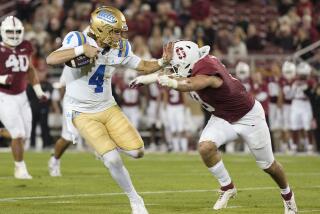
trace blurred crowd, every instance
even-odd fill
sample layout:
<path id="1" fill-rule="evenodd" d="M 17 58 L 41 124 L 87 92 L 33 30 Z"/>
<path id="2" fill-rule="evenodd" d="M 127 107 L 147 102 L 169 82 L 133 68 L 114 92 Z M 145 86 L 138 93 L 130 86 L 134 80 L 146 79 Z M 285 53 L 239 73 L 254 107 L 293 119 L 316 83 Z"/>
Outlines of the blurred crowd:
<path id="1" fill-rule="evenodd" d="M 257 99 L 264 102 L 265 110 L 270 119 L 270 106 L 276 104 L 275 112 L 283 112 L 283 99 L 274 98 L 283 95 L 282 78 L 282 67 L 285 57 L 319 40 L 320 36 L 320 2 L 315 0 L 236 0 L 229 1 L 217 0 L 179 0 L 175 1 L 159 0 L 139 0 L 127 1 L 123 0 L 105 1 L 93 0 L 89 1 L 79 0 L 72 1 L 60 0 L 43 0 L 39 1 L 19 0 L 16 5 L 17 15 L 23 22 L 25 27 L 25 39 L 30 40 L 34 47 L 33 63 L 39 72 L 40 79 L 44 90 L 51 95 L 51 99 L 46 103 L 39 104 L 33 97 L 32 90 L 28 93 L 31 103 L 34 121 L 31 142 L 31 146 L 35 146 L 37 131 L 36 126 L 40 124 L 44 146 L 52 147 L 52 130 L 59 129 L 61 113 L 61 95 L 59 89 L 55 88 L 53 83 L 61 72 L 62 68 L 47 68 L 44 58 L 52 51 L 61 46 L 62 40 L 67 33 L 74 30 L 84 30 L 89 24 L 90 13 L 99 5 L 112 5 L 122 10 L 126 16 L 129 29 L 127 36 L 132 45 L 134 53 L 144 58 L 161 58 L 163 45 L 169 41 L 181 39 L 192 40 L 200 46 L 209 45 L 211 49 L 211 53 L 221 59 L 224 63 L 237 78 L 242 79 L 236 72 L 239 61 L 247 62 L 251 55 L 270 55 L 249 65 L 249 73 L 244 83 Z M 164 90 L 156 85 L 137 90 L 128 88 L 128 81 L 135 77 L 135 71 L 123 71 L 114 76 L 114 95 L 135 126 L 139 128 L 143 137 L 148 138 L 147 144 L 149 150 L 178 151 L 185 151 L 194 148 L 199 131 L 205 125 L 208 115 L 201 111 L 199 107 L 186 96 L 178 92 Z M 318 130 L 315 136 L 303 137 L 302 147 L 296 148 L 292 145 L 301 145 L 292 141 L 289 128 L 284 129 L 280 122 L 275 128 L 271 126 L 275 143 L 274 147 L 275 151 L 282 152 L 293 150 L 304 151 L 317 149 L 306 144 L 315 145 L 319 140 L 319 121 L 315 117 L 310 122 L 310 129 L 303 131 L 311 132 Z M 311 69 L 308 79 L 312 79 L 314 83 L 310 85 L 310 91 L 317 91 L 319 81 L 315 75 L 320 67 L 320 51 L 316 49 L 300 56 L 302 60 L 310 61 Z M 176 115 L 176 109 L 184 113 L 174 120 L 182 121 L 179 125 L 171 121 Z M 231 150 L 245 150 L 241 143 L 237 143 Z M 319 117 L 318 113 L 312 107 L 313 115 Z M 314 103 L 315 98 L 306 98 Z M 305 132 L 301 136 L 309 136 Z"/>
<path id="2" fill-rule="evenodd" d="M 32 40 L 37 51 L 35 62 L 37 62 L 37 58 L 45 57 L 48 53 L 61 45 L 61 41 L 67 32 L 74 30 L 83 30 L 89 23 L 89 16 L 93 9 L 102 4 L 107 5 L 112 5 L 122 10 L 126 16 L 129 29 L 128 37 L 135 44 L 135 37 L 139 36 L 147 46 L 152 57 L 157 58 L 161 56 L 163 44 L 171 40 L 185 39 L 194 41 L 201 46 L 210 45 L 213 54 L 217 56 L 227 55 L 226 63 L 234 65 L 238 59 L 242 59 L 253 53 L 267 53 L 277 54 L 290 53 L 308 46 L 319 39 L 320 25 L 320 2 L 315 0 L 232 0 L 228 1 L 218 0 L 188 0 L 168 1 L 140 0 L 126 1 L 122 0 L 106 1 L 93 0 L 89 1 L 75 0 L 77 1 L 49 0 L 36 1 L 20 0 L 17 6 L 18 17 L 23 20 L 25 27 L 26 39 Z M 303 59 L 319 58 L 319 53 L 315 51 L 302 55 Z"/>

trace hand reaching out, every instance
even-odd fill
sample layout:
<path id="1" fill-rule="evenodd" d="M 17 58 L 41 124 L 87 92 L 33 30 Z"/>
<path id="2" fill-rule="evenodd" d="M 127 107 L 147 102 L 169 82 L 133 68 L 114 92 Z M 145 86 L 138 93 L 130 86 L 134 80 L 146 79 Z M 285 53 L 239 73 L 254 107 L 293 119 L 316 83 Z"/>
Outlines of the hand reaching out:
<path id="1" fill-rule="evenodd" d="M 163 63 L 166 65 L 170 64 L 171 59 L 172 61 L 173 54 L 174 42 L 170 42 L 166 44 L 163 47 L 163 56 L 162 54 Z"/>

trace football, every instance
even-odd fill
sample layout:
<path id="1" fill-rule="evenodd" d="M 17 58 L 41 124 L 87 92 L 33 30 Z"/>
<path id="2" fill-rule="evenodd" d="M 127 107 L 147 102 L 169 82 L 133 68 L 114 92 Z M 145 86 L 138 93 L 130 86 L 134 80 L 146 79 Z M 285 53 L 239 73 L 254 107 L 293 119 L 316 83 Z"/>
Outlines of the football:
<path id="1" fill-rule="evenodd" d="M 73 68 L 80 68 L 89 64 L 93 63 L 94 61 L 94 59 L 88 57 L 83 54 L 79 56 L 78 56 L 67 62 L 64 64 L 66 65 Z"/>

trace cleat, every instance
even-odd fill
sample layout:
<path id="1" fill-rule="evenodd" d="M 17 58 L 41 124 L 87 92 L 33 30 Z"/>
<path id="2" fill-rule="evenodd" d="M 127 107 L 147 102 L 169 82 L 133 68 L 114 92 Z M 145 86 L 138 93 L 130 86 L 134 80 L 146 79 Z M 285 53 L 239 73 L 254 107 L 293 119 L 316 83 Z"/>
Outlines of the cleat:
<path id="1" fill-rule="evenodd" d="M 233 189 L 229 189 L 225 191 L 221 190 L 219 190 L 219 197 L 214 206 L 213 209 L 216 210 L 222 209 L 227 207 L 227 204 L 230 198 L 234 198 L 236 196 L 237 192 L 236 188 L 231 188 Z"/>
<path id="2" fill-rule="evenodd" d="M 283 200 L 285 211 L 284 213 L 287 214 L 294 214 L 298 213 L 298 209 L 295 201 L 294 195 L 292 192 L 292 196 L 290 200 Z"/>
<path id="3" fill-rule="evenodd" d="M 131 201 L 130 203 L 132 211 L 131 214 L 148 214 L 148 212 L 144 204 L 144 203 L 143 199 L 139 196 L 139 200 L 137 201 Z"/>
<path id="4" fill-rule="evenodd" d="M 62 175 L 60 169 L 60 161 L 55 161 L 53 156 L 52 156 L 49 161 L 48 164 L 48 168 L 50 176 L 55 177 L 61 177 Z"/>
<path id="5" fill-rule="evenodd" d="M 25 167 L 15 167 L 14 176 L 17 179 L 32 179 L 32 176 L 30 175 Z"/>

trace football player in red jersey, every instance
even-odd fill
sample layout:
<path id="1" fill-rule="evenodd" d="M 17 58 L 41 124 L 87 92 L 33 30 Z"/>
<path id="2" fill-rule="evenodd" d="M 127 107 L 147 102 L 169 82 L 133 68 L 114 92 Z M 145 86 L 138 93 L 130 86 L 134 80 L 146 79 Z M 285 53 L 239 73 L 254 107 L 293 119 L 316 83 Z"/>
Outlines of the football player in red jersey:
<path id="1" fill-rule="evenodd" d="M 229 199 L 235 196 L 237 192 L 231 178 L 222 161 L 221 155 L 218 149 L 221 145 L 234 140 L 239 136 L 246 142 L 258 165 L 262 169 L 271 176 L 280 188 L 284 203 L 285 213 L 297 213 L 297 207 L 294 199 L 294 195 L 289 186 L 286 176 L 282 167 L 274 158 L 272 151 L 270 133 L 265 118 L 265 114 L 260 102 L 256 101 L 245 89 L 241 83 L 230 75 L 226 68 L 216 57 L 209 55 L 210 47 L 206 46 L 199 48 L 198 45 L 190 41 L 179 41 L 174 44 L 171 65 L 178 77 L 172 77 L 168 75 L 164 75 L 158 76 L 158 81 L 161 85 L 181 91 L 190 92 L 193 98 L 199 102 L 206 110 L 212 113 L 211 117 L 200 137 L 198 149 L 204 163 L 208 168 L 211 173 L 219 182 L 221 186 L 220 192 L 220 196 L 212 209 L 218 210 L 226 207 Z M 134 82 L 143 84 L 140 78 Z"/>
<path id="2" fill-rule="evenodd" d="M 30 137 L 32 117 L 28 100 L 26 95 L 27 79 L 32 84 L 38 98 L 45 100 L 46 96 L 42 90 L 35 70 L 32 65 L 31 62 L 32 47 L 30 42 L 23 40 L 24 28 L 21 22 L 18 18 L 11 16 L 7 16 L 1 24 L 1 33 L 2 41 L 0 45 L 0 119 L 10 134 L 12 139 L 11 145 L 15 166 L 14 177 L 18 179 L 31 179 L 32 177 L 28 172 L 23 158 L 24 148 L 23 148 L 25 140 Z"/>

